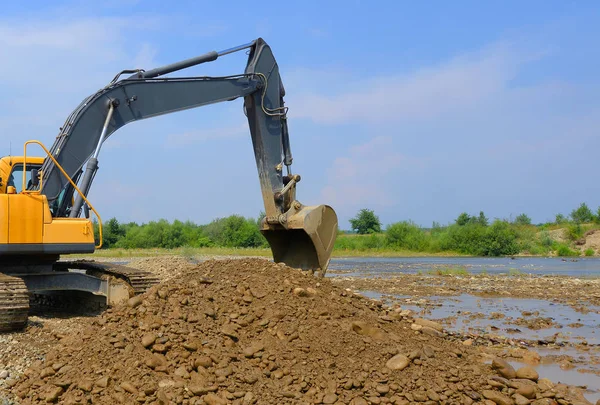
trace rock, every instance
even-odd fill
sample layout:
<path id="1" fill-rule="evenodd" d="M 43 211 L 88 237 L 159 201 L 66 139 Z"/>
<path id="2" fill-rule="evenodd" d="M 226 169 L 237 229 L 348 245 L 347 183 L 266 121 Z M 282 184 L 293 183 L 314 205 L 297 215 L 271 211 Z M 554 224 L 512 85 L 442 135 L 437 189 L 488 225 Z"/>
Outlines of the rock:
<path id="1" fill-rule="evenodd" d="M 504 360 L 499 358 L 495 358 L 492 363 L 492 368 L 498 371 L 499 374 L 503 377 L 508 379 L 512 379 L 516 377 L 516 372 L 513 367 L 509 363 Z"/>
<path id="2" fill-rule="evenodd" d="M 516 371 L 516 374 L 517 378 L 526 379 L 534 381 L 538 380 L 539 376 L 536 370 L 529 366 L 523 366 Z"/>
<path id="3" fill-rule="evenodd" d="M 557 403 L 556 401 L 550 398 L 540 398 L 542 399 L 538 399 L 532 402 L 532 405 L 556 405 Z"/>
<path id="4" fill-rule="evenodd" d="M 472 339 L 468 339 L 462 342 L 462 344 L 466 346 L 472 346 L 473 342 L 473 340 Z"/>
<path id="5" fill-rule="evenodd" d="M 231 338 L 232 340 L 236 341 L 240 338 L 236 331 L 234 326 L 230 324 L 227 324 L 229 325 L 225 325 L 221 330 L 221 333 L 226 336 Z"/>
<path id="6" fill-rule="evenodd" d="M 40 378 L 44 379 L 44 378 L 55 375 L 56 373 L 54 369 L 50 367 L 47 367 L 43 369 L 40 374 Z"/>
<path id="7" fill-rule="evenodd" d="M 411 325 L 411 329 L 415 331 L 419 331 L 424 327 L 421 325 L 419 325 L 415 323 L 414 323 L 412 324 Z"/>
<path id="8" fill-rule="evenodd" d="M 548 379 L 546 378 L 541 378 L 537 383 L 538 387 L 542 392 L 550 390 L 554 388 L 554 383 Z"/>
<path id="9" fill-rule="evenodd" d="M 138 295 L 129 299 L 127 303 L 129 307 L 134 308 L 135 308 L 141 305 L 143 301 L 143 297 L 142 295 Z"/>
<path id="10" fill-rule="evenodd" d="M 420 326 L 426 327 L 439 331 L 439 332 L 443 332 L 443 326 L 439 323 L 432 321 L 420 318 L 417 318 L 413 321 L 418 325 L 422 325 Z"/>
<path id="11" fill-rule="evenodd" d="M 202 398 L 204 402 L 208 405 L 226 405 L 227 403 L 228 402 L 215 394 L 211 393 L 209 393 Z"/>
<path id="12" fill-rule="evenodd" d="M 192 342 L 187 342 L 182 344 L 182 346 L 187 350 L 191 352 L 196 351 L 198 350 L 198 346 L 196 343 Z"/>
<path id="13" fill-rule="evenodd" d="M 54 382 L 54 385 L 62 388 L 66 391 L 71 384 L 71 381 L 65 377 Z"/>
<path id="14" fill-rule="evenodd" d="M 174 375 L 185 379 L 189 379 L 190 378 L 190 374 L 188 372 L 185 367 L 181 366 L 175 370 Z"/>
<path id="15" fill-rule="evenodd" d="M 293 294 L 299 297 L 305 297 L 309 296 L 309 293 L 303 288 L 298 287 L 293 290 Z"/>
<path id="16" fill-rule="evenodd" d="M 306 290 L 309 295 L 314 296 L 318 294 L 318 291 L 315 289 L 311 287 L 308 287 Z"/>
<path id="17" fill-rule="evenodd" d="M 521 395 L 528 399 L 533 399 L 536 397 L 536 393 L 535 386 L 531 385 L 523 385 L 518 388 L 516 392 Z"/>
<path id="18" fill-rule="evenodd" d="M 141 340 L 141 343 L 143 347 L 147 348 L 153 345 L 156 340 L 156 335 L 153 333 L 148 333 L 144 335 Z"/>
<path id="19" fill-rule="evenodd" d="M 430 336 L 439 337 L 443 337 L 443 333 L 440 331 L 436 329 L 425 326 L 423 326 L 421 330 L 421 332 Z"/>
<path id="20" fill-rule="evenodd" d="M 123 390 L 136 396 L 138 395 L 138 391 L 136 387 L 132 384 L 128 382 L 122 382 L 120 385 Z"/>
<path id="21" fill-rule="evenodd" d="M 95 385 L 101 388 L 107 388 L 109 383 L 109 377 L 107 376 L 105 377 L 103 377 L 95 381 Z"/>
<path id="22" fill-rule="evenodd" d="M 428 389 L 430 390 L 427 390 L 427 396 L 428 396 L 430 400 L 437 402 L 441 401 L 440 400 L 440 396 L 432 389 Z"/>
<path id="23" fill-rule="evenodd" d="M 361 335 L 372 337 L 374 339 L 379 340 L 383 340 L 386 338 L 386 334 L 380 329 L 372 326 L 362 321 L 354 321 L 351 326 L 353 331 Z"/>
<path id="24" fill-rule="evenodd" d="M 517 394 L 514 395 L 514 400 L 516 405 L 528 405 L 530 402 L 531 401 L 522 395 L 517 393 Z"/>
<path id="25" fill-rule="evenodd" d="M 378 385 L 376 386 L 376 390 L 380 395 L 384 395 L 387 394 L 390 390 L 390 389 L 388 385 Z"/>
<path id="26" fill-rule="evenodd" d="M 368 402 L 362 397 L 357 397 L 351 400 L 350 405 L 368 405 Z"/>
<path id="27" fill-rule="evenodd" d="M 514 403 L 512 399 L 505 395 L 497 391 L 489 390 L 483 390 L 482 394 L 485 398 L 494 402 L 495 404 L 500 405 L 513 405 Z"/>
<path id="28" fill-rule="evenodd" d="M 386 362 L 386 367 L 391 370 L 402 370 L 406 368 L 410 364 L 410 360 L 405 356 L 401 354 L 398 354 L 393 357 Z"/>
<path id="29" fill-rule="evenodd" d="M 87 379 L 82 379 L 77 385 L 77 387 L 81 390 L 85 392 L 89 392 L 91 391 L 93 387 L 93 383 L 91 380 Z"/>
<path id="30" fill-rule="evenodd" d="M 62 387 L 55 387 L 52 389 L 46 394 L 45 399 L 46 402 L 56 402 L 62 394 L 64 391 Z"/>
<path id="31" fill-rule="evenodd" d="M 424 402 L 428 400 L 428 397 L 426 393 L 421 391 L 416 391 L 412 393 L 414 400 L 418 402 Z"/>
<path id="32" fill-rule="evenodd" d="M 0 372 L 0 379 L 5 379 L 9 377 L 9 372 L 7 370 L 3 370 L 1 371 Z"/>
<path id="33" fill-rule="evenodd" d="M 327 393 L 323 398 L 322 403 L 325 404 L 334 404 L 337 400 L 337 395 L 333 393 Z"/>
<path id="34" fill-rule="evenodd" d="M 195 360 L 194 364 L 195 368 L 201 367 L 206 368 L 208 368 L 212 366 L 213 362 L 211 358 L 207 356 L 202 356 Z"/>

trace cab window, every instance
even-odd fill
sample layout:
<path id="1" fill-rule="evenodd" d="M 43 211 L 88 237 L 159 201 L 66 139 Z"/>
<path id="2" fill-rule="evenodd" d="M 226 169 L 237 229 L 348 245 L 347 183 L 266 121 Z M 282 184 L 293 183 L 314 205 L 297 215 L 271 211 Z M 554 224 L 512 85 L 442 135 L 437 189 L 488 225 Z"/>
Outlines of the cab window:
<path id="1" fill-rule="evenodd" d="M 11 186 L 15 187 L 17 193 L 22 192 L 23 166 L 22 164 L 15 164 L 7 182 L 7 186 Z M 28 164 L 26 167 L 27 172 L 26 175 L 26 185 L 29 186 L 31 179 L 31 169 L 39 169 L 40 165 L 34 165 Z"/>

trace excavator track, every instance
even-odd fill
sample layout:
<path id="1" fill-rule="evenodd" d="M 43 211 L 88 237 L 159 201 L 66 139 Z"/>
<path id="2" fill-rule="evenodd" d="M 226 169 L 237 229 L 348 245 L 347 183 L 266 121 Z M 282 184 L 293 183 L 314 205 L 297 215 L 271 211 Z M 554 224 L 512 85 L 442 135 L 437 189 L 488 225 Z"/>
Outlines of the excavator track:
<path id="1" fill-rule="evenodd" d="M 80 260 L 76 261 L 55 262 L 54 268 L 59 271 L 76 270 L 84 270 L 92 274 L 99 275 L 105 274 L 119 278 L 127 282 L 133 288 L 134 294 L 138 295 L 143 293 L 153 286 L 160 283 L 160 279 L 151 273 L 146 271 L 136 269 L 121 265 L 108 263 L 103 263 L 85 260 Z"/>
<path id="2" fill-rule="evenodd" d="M 26 285 L 20 278 L 8 276 L 0 273 L 0 332 L 8 332 L 17 330 L 21 330 L 26 326 L 28 317 L 29 307 L 29 297 Z"/>

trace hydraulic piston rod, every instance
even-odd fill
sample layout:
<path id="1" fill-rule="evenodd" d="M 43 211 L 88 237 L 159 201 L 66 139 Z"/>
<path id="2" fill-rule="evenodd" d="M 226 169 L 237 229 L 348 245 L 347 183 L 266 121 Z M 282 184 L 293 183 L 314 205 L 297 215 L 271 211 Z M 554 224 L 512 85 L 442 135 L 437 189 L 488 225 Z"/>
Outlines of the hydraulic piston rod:
<path id="1" fill-rule="evenodd" d="M 153 78 L 204 63 L 213 61 L 222 56 L 252 47 L 254 45 L 254 41 L 249 43 L 245 44 L 218 52 L 212 51 L 202 55 L 164 66 L 146 71 L 145 72 L 141 71 L 130 77 L 128 79 L 141 78 Z"/>
<path id="2" fill-rule="evenodd" d="M 83 179 L 80 188 L 83 194 L 87 196 L 93 180 L 98 168 L 98 158 L 102 144 L 106 138 L 107 131 L 114 112 L 115 107 L 114 102 L 110 102 L 108 111 L 97 146 L 93 155 L 88 161 Z M 82 196 L 77 194 L 74 204 L 70 213 L 70 218 L 77 218 L 84 202 Z"/>

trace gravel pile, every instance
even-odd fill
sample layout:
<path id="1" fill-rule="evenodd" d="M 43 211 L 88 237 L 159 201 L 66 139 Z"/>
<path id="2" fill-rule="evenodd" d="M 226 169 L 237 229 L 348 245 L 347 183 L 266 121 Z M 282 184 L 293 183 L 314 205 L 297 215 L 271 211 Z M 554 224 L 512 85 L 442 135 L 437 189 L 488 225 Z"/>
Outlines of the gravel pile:
<path id="1" fill-rule="evenodd" d="M 516 371 L 499 360 L 493 366 L 483 363 L 478 349 L 447 339 L 441 324 L 411 317 L 410 311 L 392 310 L 334 285 L 327 279 L 320 279 L 262 259 L 216 260 L 189 267 L 184 274 L 94 318 L 84 319 L 77 333 L 62 334 L 41 360 L 36 361 L 17 379 L 9 379 L 4 387 L 19 404 L 57 403 L 130 404 L 355 404 L 456 404 L 541 405 L 586 403 L 577 390 L 542 379 L 528 367 Z"/>

